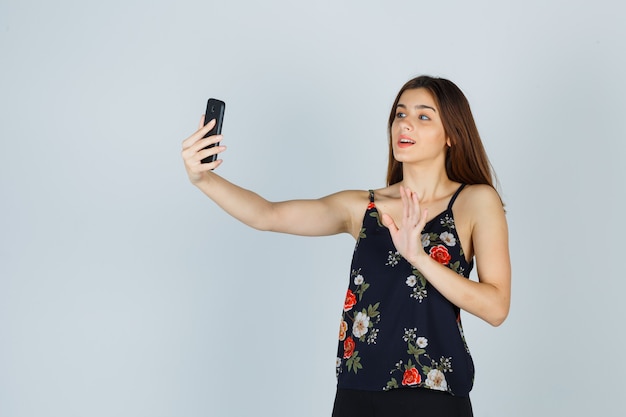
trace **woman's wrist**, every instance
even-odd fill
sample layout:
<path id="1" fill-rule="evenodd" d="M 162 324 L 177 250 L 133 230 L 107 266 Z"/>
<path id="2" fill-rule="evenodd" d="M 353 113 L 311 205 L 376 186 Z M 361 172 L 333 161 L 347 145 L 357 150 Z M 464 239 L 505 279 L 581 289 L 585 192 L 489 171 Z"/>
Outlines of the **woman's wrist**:
<path id="1" fill-rule="evenodd" d="M 425 263 L 430 261 L 430 257 L 427 253 L 422 250 L 421 253 L 417 253 L 412 255 L 411 257 L 406 259 L 412 266 L 419 270 L 421 265 L 422 267 Z"/>

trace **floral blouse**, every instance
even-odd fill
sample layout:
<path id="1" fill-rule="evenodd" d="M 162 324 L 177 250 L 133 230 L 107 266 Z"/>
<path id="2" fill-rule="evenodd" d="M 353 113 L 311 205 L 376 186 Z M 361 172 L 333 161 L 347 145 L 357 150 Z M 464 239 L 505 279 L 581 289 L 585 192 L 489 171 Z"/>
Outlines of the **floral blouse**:
<path id="1" fill-rule="evenodd" d="M 474 366 L 463 335 L 459 309 L 445 298 L 413 267 L 396 250 L 387 228 L 381 223 L 374 199 L 374 193 L 370 189 L 370 202 L 365 213 L 362 228 L 354 250 L 349 283 L 340 324 L 338 354 L 336 365 L 338 388 L 381 391 L 397 388 L 424 388 L 445 391 L 458 396 L 468 396 L 473 384 Z M 452 209 L 453 203 L 465 185 L 461 185 L 450 200 L 447 209 L 427 223 L 421 235 L 423 248 L 434 259 L 461 275 L 468 278 L 474 261 L 467 262 L 456 231 Z"/>

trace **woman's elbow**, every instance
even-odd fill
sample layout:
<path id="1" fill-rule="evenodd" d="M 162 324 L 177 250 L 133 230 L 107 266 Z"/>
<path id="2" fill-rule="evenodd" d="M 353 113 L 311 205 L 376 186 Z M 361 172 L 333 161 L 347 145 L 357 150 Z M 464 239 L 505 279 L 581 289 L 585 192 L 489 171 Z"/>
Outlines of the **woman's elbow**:
<path id="1" fill-rule="evenodd" d="M 493 309 L 490 315 L 485 319 L 491 326 L 496 327 L 500 326 L 505 321 L 508 316 L 509 312 L 509 303 L 507 303 L 497 307 Z"/>
<path id="2" fill-rule="evenodd" d="M 495 317 L 491 318 L 488 322 L 491 326 L 495 327 L 499 327 L 505 320 L 506 319 L 506 315 L 502 315 L 504 316 Z"/>

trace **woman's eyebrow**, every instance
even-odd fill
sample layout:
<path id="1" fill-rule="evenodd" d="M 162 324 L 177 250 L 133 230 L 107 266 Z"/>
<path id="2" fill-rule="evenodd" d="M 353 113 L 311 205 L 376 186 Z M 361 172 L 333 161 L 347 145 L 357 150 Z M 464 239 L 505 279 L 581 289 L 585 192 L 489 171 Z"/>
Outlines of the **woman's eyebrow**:
<path id="1" fill-rule="evenodd" d="M 422 104 L 414 106 L 415 109 L 429 109 L 435 112 L 437 112 L 435 108 L 427 105 Z M 398 104 L 397 107 L 402 107 L 400 108 L 406 109 L 406 106 L 403 104 Z"/>

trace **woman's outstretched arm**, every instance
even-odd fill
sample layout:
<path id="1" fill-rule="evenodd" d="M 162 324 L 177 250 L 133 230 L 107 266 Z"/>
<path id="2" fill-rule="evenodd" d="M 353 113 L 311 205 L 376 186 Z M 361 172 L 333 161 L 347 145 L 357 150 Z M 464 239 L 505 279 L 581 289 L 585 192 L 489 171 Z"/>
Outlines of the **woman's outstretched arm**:
<path id="1" fill-rule="evenodd" d="M 313 236 L 331 235 L 345 232 L 358 235 L 356 217 L 358 208 L 363 198 L 363 191 L 343 191 L 319 199 L 305 200 L 294 200 L 279 202 L 271 202 L 251 191 L 238 186 L 217 175 L 213 170 L 222 164 L 221 158 L 209 163 L 201 163 L 201 160 L 211 155 L 220 155 L 227 147 L 220 145 L 205 149 L 209 145 L 223 141 L 222 135 L 203 137 L 213 126 L 215 122 L 211 121 L 204 127 L 201 119 L 199 129 L 182 142 L 182 155 L 190 181 L 212 200 L 228 213 L 245 224 L 256 229 L 300 235 Z"/>

